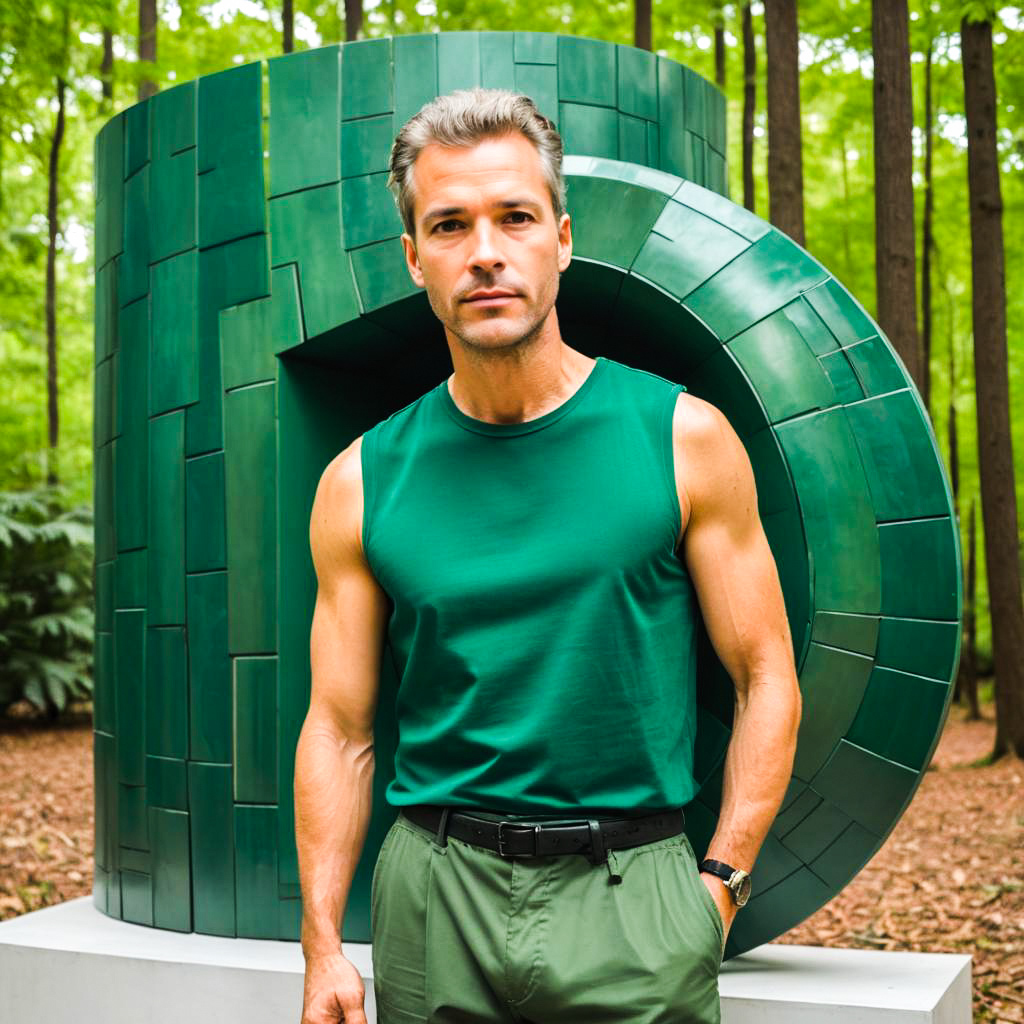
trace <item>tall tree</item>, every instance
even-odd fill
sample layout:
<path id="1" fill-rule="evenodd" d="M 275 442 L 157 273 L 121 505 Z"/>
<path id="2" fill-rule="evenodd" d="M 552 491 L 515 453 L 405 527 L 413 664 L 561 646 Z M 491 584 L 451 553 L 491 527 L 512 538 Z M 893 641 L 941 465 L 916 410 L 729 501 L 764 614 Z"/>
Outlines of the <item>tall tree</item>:
<path id="1" fill-rule="evenodd" d="M 66 83 L 62 73 L 56 76 L 56 88 L 58 107 L 55 126 L 50 150 L 47 215 L 48 225 L 48 248 L 47 252 L 45 308 L 47 341 L 47 410 L 49 451 L 47 465 L 47 482 L 55 485 L 58 481 L 57 457 L 59 429 L 58 410 L 56 295 L 56 266 L 57 236 L 59 232 L 58 205 L 59 157 L 65 129 L 65 99 Z M 65 26 L 67 23 L 67 15 L 65 7 Z"/>
<path id="2" fill-rule="evenodd" d="M 294 15 L 293 0 L 283 0 L 282 16 L 283 28 L 283 52 L 287 54 L 293 52 L 294 48 Z"/>
<path id="3" fill-rule="evenodd" d="M 931 376 L 930 372 L 933 322 L 932 303 L 932 257 L 935 243 L 933 229 L 934 201 L 934 179 L 933 168 L 934 146 L 934 122 L 932 92 L 932 71 L 934 38 L 930 36 L 926 47 L 924 67 L 924 139 L 925 143 L 923 220 L 922 229 L 921 307 L 922 317 L 921 352 L 923 367 L 921 382 L 921 392 L 925 407 L 930 411 L 931 391 Z"/>
<path id="4" fill-rule="evenodd" d="M 634 0 L 634 45 L 639 48 L 645 49 L 649 51 L 652 49 L 652 0 Z"/>
<path id="5" fill-rule="evenodd" d="M 975 517 L 975 503 L 972 496 L 970 507 L 970 521 L 967 548 L 963 561 L 964 582 L 963 629 L 959 663 L 954 688 L 954 700 L 968 703 L 970 720 L 980 719 L 976 655 L 976 625 L 975 612 L 976 586 L 975 556 L 976 552 Z M 952 329 L 953 320 L 951 315 L 949 337 L 949 385 L 948 438 L 950 473 L 954 513 L 959 529 L 962 522 L 960 495 L 960 467 L 956 401 L 957 389 L 954 333 Z"/>
<path id="6" fill-rule="evenodd" d="M 140 62 L 148 62 L 151 69 L 156 60 L 157 42 L 157 7 L 156 0 L 139 0 L 139 23 L 138 56 Z M 158 92 L 157 83 L 144 72 L 139 82 L 138 96 L 139 102 Z M 153 74 L 152 69 L 148 74 Z"/>
<path id="7" fill-rule="evenodd" d="M 726 86 L 725 18 L 724 9 L 722 2 L 715 2 L 713 10 L 714 47 L 715 67 L 715 82 L 720 89 L 724 90 Z"/>
<path id="8" fill-rule="evenodd" d="M 876 278 L 878 320 L 920 391 L 924 388 L 916 316 L 916 285 L 912 138 L 913 124 L 909 40 L 908 0 L 872 0 L 872 19 L 875 198 Z"/>
<path id="9" fill-rule="evenodd" d="M 1002 201 L 996 138 L 996 99 L 992 44 L 992 6 L 975 3 L 973 14 L 963 18 L 960 29 L 968 145 L 968 177 L 971 238 L 972 304 L 975 361 L 977 430 L 986 562 L 991 612 L 997 726 L 992 758 L 1011 752 L 1024 758 L 1024 602 L 1021 590 L 1018 523 L 1010 424 Z"/>
<path id="10" fill-rule="evenodd" d="M 102 35 L 103 41 L 103 55 L 100 70 L 100 75 L 102 83 L 102 95 L 105 101 L 110 101 L 113 97 L 113 66 L 114 62 L 113 49 L 113 31 L 108 27 L 104 27 Z"/>
<path id="11" fill-rule="evenodd" d="M 766 98 L 768 129 L 768 161 L 769 217 L 771 223 L 801 245 L 805 244 L 799 80 L 799 44 L 796 0 L 765 0 L 766 75 Z"/>
<path id="12" fill-rule="evenodd" d="M 359 38 L 363 23 L 363 19 L 362 0 L 345 0 L 345 11 L 346 41 L 353 41 Z"/>
<path id="13" fill-rule="evenodd" d="M 744 83 L 744 92 L 742 122 L 742 154 L 744 207 L 752 212 L 755 210 L 754 161 L 753 157 L 754 137 L 753 133 L 756 104 L 756 54 L 752 18 L 751 4 L 748 2 L 743 4 L 742 21 Z"/>

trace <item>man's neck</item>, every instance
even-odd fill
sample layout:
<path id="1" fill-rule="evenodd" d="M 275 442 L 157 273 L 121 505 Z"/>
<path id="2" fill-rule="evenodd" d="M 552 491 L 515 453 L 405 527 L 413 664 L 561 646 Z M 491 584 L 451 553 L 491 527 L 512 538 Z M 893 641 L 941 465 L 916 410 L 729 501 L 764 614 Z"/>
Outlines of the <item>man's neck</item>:
<path id="1" fill-rule="evenodd" d="M 593 368 L 595 360 L 571 348 L 558 337 L 555 342 L 533 348 L 528 354 L 518 353 L 511 357 L 497 353 L 480 358 L 466 357 L 454 359 L 456 370 L 445 383 L 457 407 L 468 416 L 490 423 L 517 423 L 536 419 L 567 401 L 583 383 Z"/>

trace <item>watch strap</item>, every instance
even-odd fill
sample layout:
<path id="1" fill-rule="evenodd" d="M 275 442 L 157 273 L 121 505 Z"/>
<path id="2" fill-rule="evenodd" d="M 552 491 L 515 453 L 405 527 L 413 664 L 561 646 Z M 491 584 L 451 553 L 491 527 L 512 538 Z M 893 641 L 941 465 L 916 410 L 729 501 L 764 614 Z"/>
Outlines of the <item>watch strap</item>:
<path id="1" fill-rule="evenodd" d="M 723 862 L 710 858 L 706 858 L 699 864 L 699 870 L 711 873 L 727 881 L 731 878 L 737 869 Z"/>

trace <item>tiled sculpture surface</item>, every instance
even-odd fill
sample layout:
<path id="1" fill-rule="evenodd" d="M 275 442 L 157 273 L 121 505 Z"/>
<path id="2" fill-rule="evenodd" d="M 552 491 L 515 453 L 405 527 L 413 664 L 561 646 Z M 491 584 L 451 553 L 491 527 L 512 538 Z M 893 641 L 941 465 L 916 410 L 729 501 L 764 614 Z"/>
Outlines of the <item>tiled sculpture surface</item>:
<path id="1" fill-rule="evenodd" d="M 233 68 L 162 92 L 111 119 L 96 139 L 96 501 L 95 902 L 106 914 L 157 927 L 232 936 L 297 939 L 300 909 L 292 798 L 293 752 L 309 698 L 309 631 L 316 585 L 308 547 L 309 512 L 319 473 L 352 438 L 426 391 L 451 371 L 441 328 L 403 265 L 398 214 L 384 183 L 390 144 L 402 122 L 434 95 L 477 84 L 527 91 L 563 133 L 575 253 L 558 301 L 566 341 L 678 381 L 725 411 L 746 445 L 756 472 L 762 519 L 780 570 L 805 704 L 792 782 L 753 871 L 754 897 L 730 929 L 727 957 L 775 937 L 830 900 L 878 849 L 918 786 L 945 718 L 959 646 L 960 556 L 948 485 L 920 399 L 878 327 L 828 271 L 781 233 L 725 198 L 725 103 L 720 92 L 677 62 L 629 47 L 555 34 L 483 32 L 415 35 L 330 46 Z M 703 789 L 685 811 L 692 846 L 702 852 L 714 828 L 732 716 L 732 687 L 704 638 L 696 767 Z M 385 656 L 376 732 L 375 812 L 342 929 L 346 940 L 369 940 L 370 877 L 380 841 L 394 815 L 383 799 L 394 747 L 394 674 Z"/>

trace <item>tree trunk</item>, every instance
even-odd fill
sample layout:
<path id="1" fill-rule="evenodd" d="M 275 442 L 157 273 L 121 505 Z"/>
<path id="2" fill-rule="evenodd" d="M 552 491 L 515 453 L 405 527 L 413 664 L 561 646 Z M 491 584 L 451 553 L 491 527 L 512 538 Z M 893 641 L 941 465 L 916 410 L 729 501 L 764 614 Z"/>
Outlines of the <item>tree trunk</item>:
<path id="1" fill-rule="evenodd" d="M 798 37 L 796 0 L 765 0 L 765 25 L 767 86 L 769 218 L 772 224 L 801 245 L 805 245 L 799 84 Z"/>
<path id="2" fill-rule="evenodd" d="M 139 0 L 139 27 L 138 56 L 140 62 L 148 62 L 152 66 L 156 62 L 157 39 L 157 9 L 156 0 Z M 144 100 L 158 91 L 158 84 L 153 80 L 144 76 L 139 81 L 138 100 Z"/>
<path id="3" fill-rule="evenodd" d="M 113 96 L 113 81 L 112 77 L 114 60 L 113 53 L 113 34 L 110 28 L 103 28 L 103 56 L 100 71 L 102 86 L 102 95 L 105 101 L 110 101 Z"/>
<path id="4" fill-rule="evenodd" d="M 913 125 L 907 0 L 872 0 L 872 43 L 874 59 L 874 135 L 876 274 L 878 322 L 901 358 L 919 391 L 923 391 L 921 362 L 916 317 L 916 286 L 912 139 Z"/>
<path id="5" fill-rule="evenodd" d="M 714 9 L 714 45 L 715 67 L 715 82 L 720 89 L 724 90 L 726 86 L 726 60 L 724 22 L 724 11 L 722 6 L 719 2 Z"/>
<path id="6" fill-rule="evenodd" d="M 353 41 L 359 38 L 359 34 L 362 28 L 363 19 L 362 0 L 345 0 L 345 11 L 346 41 Z"/>
<path id="7" fill-rule="evenodd" d="M 57 219 L 59 163 L 59 155 L 65 128 L 65 80 L 59 74 L 56 79 L 58 107 L 56 123 L 50 150 L 48 176 L 48 244 L 46 270 L 45 314 L 47 337 L 47 409 L 49 452 L 47 467 L 47 483 L 52 485 L 58 482 L 57 456 L 59 429 L 58 414 L 56 301 L 55 261 L 56 257 L 56 241 L 59 228 Z"/>
<path id="8" fill-rule="evenodd" d="M 634 0 L 634 44 L 637 48 L 641 48 L 649 51 L 652 50 L 652 0 Z"/>
<path id="9" fill-rule="evenodd" d="M 934 41 L 930 38 L 926 49 L 924 72 L 924 131 L 925 141 L 924 188 L 924 201 L 922 235 L 922 273 L 921 294 L 922 318 L 922 363 L 921 394 L 925 406 L 931 417 L 930 402 L 931 398 L 930 373 L 933 328 L 932 297 L 932 255 L 934 246 L 933 225 L 934 198 L 933 159 L 934 138 L 932 94 L 932 60 Z"/>
<path id="10" fill-rule="evenodd" d="M 968 654 L 967 673 L 965 679 L 965 686 L 969 709 L 968 720 L 981 720 L 981 714 L 979 701 L 976 650 L 976 603 L 977 593 L 976 568 L 977 564 L 976 537 L 976 501 L 972 498 L 970 508 L 968 535 L 968 547 L 966 601 L 967 613 L 965 620 L 966 643 Z"/>
<path id="11" fill-rule="evenodd" d="M 294 17 L 293 0 L 283 0 L 282 20 L 283 22 L 283 53 L 291 53 L 294 49 Z"/>
<path id="12" fill-rule="evenodd" d="M 961 45 L 968 143 L 968 173 L 971 239 L 973 332 L 975 352 L 977 429 L 986 561 L 991 612 L 997 730 L 991 757 L 995 759 L 1010 751 L 1024 758 L 1024 602 L 1021 591 L 1018 526 L 1010 422 L 1002 204 L 996 143 L 996 105 L 991 22 L 964 19 L 961 24 Z"/>
<path id="13" fill-rule="evenodd" d="M 755 192 L 753 158 L 754 137 L 753 133 L 756 103 L 756 54 L 752 20 L 751 6 L 749 2 L 743 5 L 742 22 L 744 72 L 744 94 L 742 122 L 742 150 L 744 206 L 751 212 L 755 212 Z"/>

